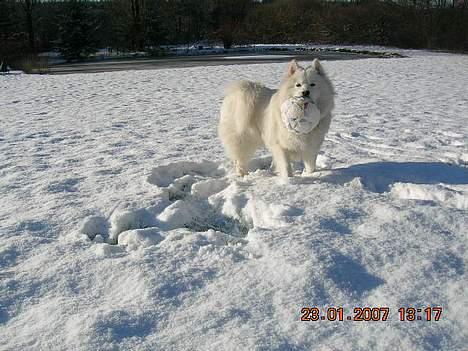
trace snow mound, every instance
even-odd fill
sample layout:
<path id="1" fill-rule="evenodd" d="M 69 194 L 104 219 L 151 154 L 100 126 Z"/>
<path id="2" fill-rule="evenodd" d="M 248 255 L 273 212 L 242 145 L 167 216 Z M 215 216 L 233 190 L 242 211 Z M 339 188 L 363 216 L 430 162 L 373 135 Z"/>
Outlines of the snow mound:
<path id="1" fill-rule="evenodd" d="M 443 185 L 424 185 L 401 183 L 395 183 L 391 189 L 390 194 L 395 197 L 401 199 L 419 200 L 436 202 L 446 206 L 464 210 L 468 210 L 468 193 L 455 190 Z"/>
<path id="2" fill-rule="evenodd" d="M 216 175 L 219 171 L 218 164 L 210 161 L 196 162 L 183 161 L 181 162 L 173 163 L 157 167 L 152 170 L 151 174 L 148 178 L 148 182 L 157 186 L 162 187 L 166 187 L 173 183 L 175 179 L 182 177 L 185 175 Z"/>
<path id="3" fill-rule="evenodd" d="M 433 162 L 369 162 L 371 163 L 358 164 L 343 168 L 333 170 L 324 175 L 320 180 L 334 183 L 343 184 L 348 183 L 355 178 L 359 178 L 364 187 L 367 190 L 378 193 L 389 192 L 392 184 L 399 183 L 426 184 L 468 184 L 468 168 L 443 163 Z"/>
<path id="4" fill-rule="evenodd" d="M 215 207 L 221 209 L 221 213 L 228 217 L 236 219 L 243 223 L 247 223 L 250 227 L 267 228 L 276 228 L 286 226 L 292 221 L 292 217 L 295 217 L 301 214 L 302 210 L 290 206 L 286 204 L 277 204 L 267 203 L 261 200 L 257 199 L 248 191 L 243 190 L 239 184 L 233 183 L 221 192 L 214 195 L 209 198 L 209 202 Z"/>
<path id="5" fill-rule="evenodd" d="M 118 237 L 118 244 L 121 245 L 127 246 L 129 250 L 134 250 L 141 247 L 146 247 L 150 246 L 155 245 L 164 240 L 164 236 L 162 236 L 157 228 L 146 228 L 144 229 L 129 230 L 121 233 Z"/>
<path id="6" fill-rule="evenodd" d="M 159 189 L 159 198 L 153 200 L 160 205 L 134 209 L 115 209 L 108 220 L 101 216 L 92 216 L 86 219 L 80 230 L 96 243 L 118 244 L 124 246 L 129 250 L 156 245 L 165 239 L 167 233 L 177 230 L 188 230 L 195 233 L 204 232 L 217 232 L 236 238 L 246 238 L 250 229 L 255 228 L 268 229 L 286 227 L 297 217 L 303 215 L 303 210 L 283 203 L 268 203 L 253 196 L 247 184 L 230 179 L 223 167 L 218 163 L 203 161 L 199 163 L 193 162 L 179 162 L 154 168 L 147 182 Z M 254 168 L 262 168 L 271 163 L 271 158 L 253 159 L 252 164 Z"/>
<path id="7" fill-rule="evenodd" d="M 178 200 L 169 206 L 158 216 L 158 220 L 163 224 L 166 230 L 169 230 L 182 227 L 192 221 L 199 216 L 198 209 L 196 206 L 192 206 L 187 202 L 182 200 Z"/>
<path id="8" fill-rule="evenodd" d="M 147 209 L 142 208 L 140 209 L 120 212 L 118 211 L 114 212 L 111 218 L 111 227 L 110 232 L 109 239 L 111 243 L 117 243 L 119 234 L 127 230 L 134 229 L 141 229 L 155 226 L 157 222 L 154 215 Z"/>
<path id="9" fill-rule="evenodd" d="M 105 217 L 99 216 L 91 216 L 84 221 L 81 227 L 80 232 L 87 235 L 90 239 L 94 239 L 98 235 L 107 235 L 109 229 L 109 225 Z"/>
<path id="10" fill-rule="evenodd" d="M 208 180 L 198 182 L 192 185 L 191 191 L 194 196 L 203 198 L 203 197 L 207 198 L 212 195 L 221 191 L 229 185 L 227 179 L 206 179 Z"/>

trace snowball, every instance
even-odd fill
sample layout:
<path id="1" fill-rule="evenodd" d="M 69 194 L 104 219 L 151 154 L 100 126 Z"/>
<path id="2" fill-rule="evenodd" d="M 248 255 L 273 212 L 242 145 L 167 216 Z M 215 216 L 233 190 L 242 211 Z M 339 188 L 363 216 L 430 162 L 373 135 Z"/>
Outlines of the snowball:
<path id="1" fill-rule="evenodd" d="M 293 132 L 301 134 L 306 134 L 312 131 L 318 124 L 320 120 L 320 112 L 315 103 L 305 99 L 301 98 L 292 97 L 283 102 L 281 106 L 281 116 L 286 128 Z"/>

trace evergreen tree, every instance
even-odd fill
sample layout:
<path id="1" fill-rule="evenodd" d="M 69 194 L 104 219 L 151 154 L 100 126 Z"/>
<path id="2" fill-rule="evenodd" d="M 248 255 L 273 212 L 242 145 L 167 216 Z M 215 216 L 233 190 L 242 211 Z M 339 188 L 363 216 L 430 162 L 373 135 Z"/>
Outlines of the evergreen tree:
<path id="1" fill-rule="evenodd" d="M 59 27 L 59 38 L 58 49 L 67 61 L 78 60 L 85 58 L 97 51 L 97 34 L 99 27 L 96 20 L 93 15 L 91 5 L 85 1 L 75 0 L 70 0 L 65 7 L 65 12 Z"/>

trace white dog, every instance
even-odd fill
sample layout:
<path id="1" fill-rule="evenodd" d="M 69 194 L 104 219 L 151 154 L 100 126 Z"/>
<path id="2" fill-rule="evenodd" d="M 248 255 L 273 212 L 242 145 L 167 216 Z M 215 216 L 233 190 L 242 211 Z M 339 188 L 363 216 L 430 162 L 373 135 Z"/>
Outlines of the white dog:
<path id="1" fill-rule="evenodd" d="M 317 58 L 309 67 L 303 68 L 294 60 L 290 62 L 286 75 L 278 90 L 273 90 L 257 83 L 246 81 L 237 82 L 228 87 L 227 93 L 222 103 L 220 121 L 218 130 L 220 138 L 229 157 L 235 164 L 236 173 L 240 176 L 247 174 L 248 164 L 256 150 L 264 144 L 272 153 L 274 166 L 281 177 L 290 177 L 293 173 L 291 162 L 303 160 L 305 165 L 304 172 L 311 175 L 315 169 L 317 156 L 325 136 L 328 131 L 332 117 L 331 112 L 334 106 L 334 89 Z M 283 120 L 281 112 L 282 104 L 290 98 L 301 99 L 306 107 L 308 103 L 315 104 L 319 111 L 318 125 L 310 131 L 302 133 L 289 129 Z"/>

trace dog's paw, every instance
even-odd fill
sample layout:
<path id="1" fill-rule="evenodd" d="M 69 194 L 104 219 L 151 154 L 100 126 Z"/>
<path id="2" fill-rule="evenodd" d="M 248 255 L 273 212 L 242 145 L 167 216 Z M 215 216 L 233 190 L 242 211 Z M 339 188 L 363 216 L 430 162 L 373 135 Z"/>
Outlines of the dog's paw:
<path id="1" fill-rule="evenodd" d="M 316 170 L 307 170 L 305 168 L 301 174 L 302 177 L 313 177 L 316 172 L 314 171 Z"/>
<path id="2" fill-rule="evenodd" d="M 235 170 L 236 175 L 239 177 L 243 177 L 247 175 L 248 173 L 248 171 L 246 167 L 241 165 L 238 163 L 236 163 Z"/>

